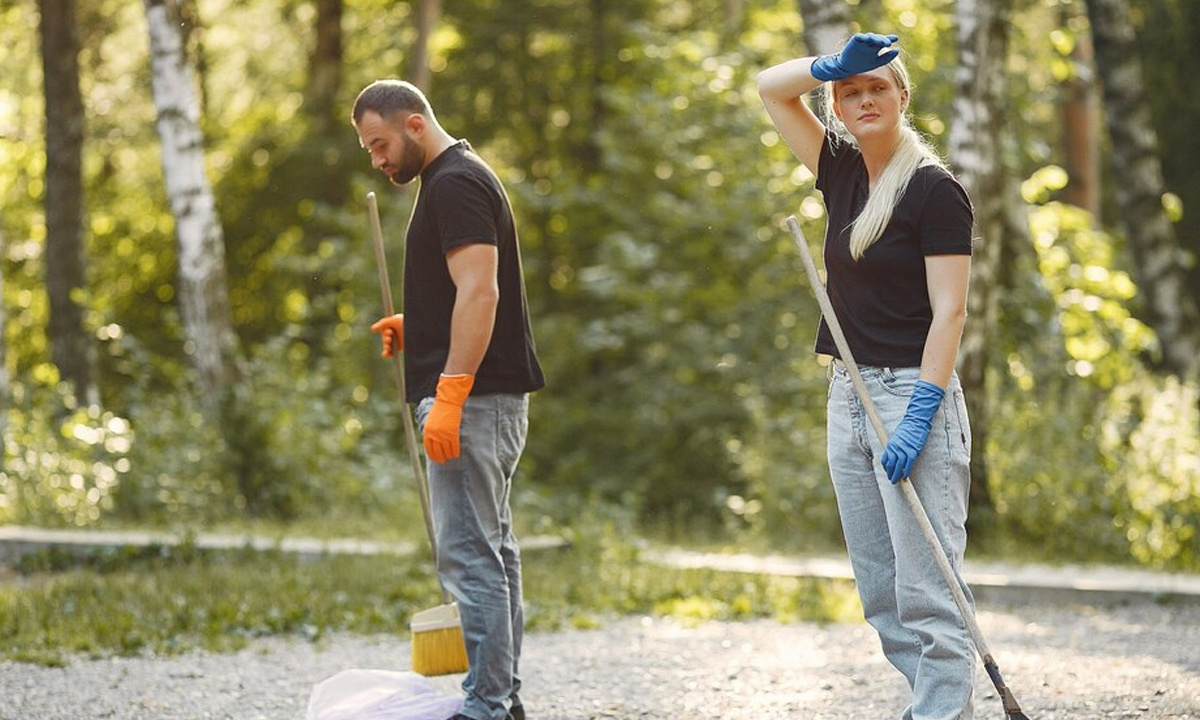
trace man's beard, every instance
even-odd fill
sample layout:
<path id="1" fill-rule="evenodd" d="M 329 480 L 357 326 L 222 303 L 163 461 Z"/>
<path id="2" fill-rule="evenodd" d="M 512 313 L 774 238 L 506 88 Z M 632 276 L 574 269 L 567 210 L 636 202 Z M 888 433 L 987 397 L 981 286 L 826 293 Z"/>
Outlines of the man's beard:
<path id="1" fill-rule="evenodd" d="M 399 168 L 389 175 L 392 184 L 403 187 L 413 181 L 421 172 L 423 160 L 423 153 L 421 147 L 416 143 L 409 140 L 407 136 L 403 136 L 402 140 L 404 145 Z"/>

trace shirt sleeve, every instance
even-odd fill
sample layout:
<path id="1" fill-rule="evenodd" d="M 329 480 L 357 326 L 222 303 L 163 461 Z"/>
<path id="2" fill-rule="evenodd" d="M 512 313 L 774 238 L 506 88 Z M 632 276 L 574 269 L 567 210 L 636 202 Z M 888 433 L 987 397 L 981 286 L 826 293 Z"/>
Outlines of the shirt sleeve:
<path id="1" fill-rule="evenodd" d="M 959 183 L 951 177 L 944 176 L 934 182 L 925 200 L 919 226 L 919 236 L 923 255 L 972 255 L 973 208 L 965 191 Z"/>
<path id="2" fill-rule="evenodd" d="M 459 247 L 474 244 L 498 245 L 498 234 L 492 198 L 483 182 L 467 173 L 452 173 L 439 178 L 431 189 L 430 204 L 436 221 L 443 253 L 447 253 Z"/>
<path id="3" fill-rule="evenodd" d="M 815 185 L 816 189 L 825 192 L 836 170 L 836 166 L 845 154 L 845 142 L 834 133 L 828 130 L 825 133 L 818 161 L 817 175 Z"/>

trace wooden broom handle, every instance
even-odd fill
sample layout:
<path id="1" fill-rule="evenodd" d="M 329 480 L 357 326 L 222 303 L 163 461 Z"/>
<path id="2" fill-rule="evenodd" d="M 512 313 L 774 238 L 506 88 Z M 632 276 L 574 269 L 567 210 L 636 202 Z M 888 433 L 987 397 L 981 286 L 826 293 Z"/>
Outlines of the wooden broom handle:
<path id="1" fill-rule="evenodd" d="M 421 505 L 422 513 L 430 547 L 436 564 L 437 548 L 432 519 L 428 485 L 421 463 L 413 420 L 407 404 L 403 352 L 397 352 L 392 355 L 394 380 L 401 401 L 403 422 L 409 458 Z M 384 311 L 386 316 L 394 316 L 395 312 L 388 271 L 375 192 L 368 192 L 366 198 Z M 448 604 L 450 600 L 446 588 L 442 586 L 443 601 Z"/>
<path id="2" fill-rule="evenodd" d="M 792 214 L 786 221 L 798 249 L 812 288 L 845 366 L 878 438 L 883 446 L 887 446 L 889 435 L 868 392 L 829 299 L 828 294 L 815 266 L 811 251 L 796 218 Z M 911 482 L 901 481 L 898 485 L 931 548 L 940 571 L 948 586 L 962 616 L 978 652 L 985 663 L 992 662 L 991 655 L 971 608 L 962 589 L 961 580 L 953 569 Z"/>

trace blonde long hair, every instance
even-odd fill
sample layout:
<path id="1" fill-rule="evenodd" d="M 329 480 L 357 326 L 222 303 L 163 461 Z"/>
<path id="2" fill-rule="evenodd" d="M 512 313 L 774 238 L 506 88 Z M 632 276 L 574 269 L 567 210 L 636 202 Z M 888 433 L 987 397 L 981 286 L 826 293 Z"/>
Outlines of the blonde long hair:
<path id="1" fill-rule="evenodd" d="M 860 214 L 851 224 L 850 250 L 853 258 L 857 261 L 883 233 L 916 170 L 929 165 L 945 168 L 945 164 L 934 149 L 911 125 L 909 114 L 906 110 L 901 114 L 900 141 L 881 174 L 877 179 Z M 850 142 L 856 142 L 833 112 L 835 89 L 831 85 L 825 94 L 826 116 L 831 127 Z M 901 92 L 907 91 L 911 99 L 911 84 L 908 72 L 901 59 L 897 57 L 886 66 Z"/>

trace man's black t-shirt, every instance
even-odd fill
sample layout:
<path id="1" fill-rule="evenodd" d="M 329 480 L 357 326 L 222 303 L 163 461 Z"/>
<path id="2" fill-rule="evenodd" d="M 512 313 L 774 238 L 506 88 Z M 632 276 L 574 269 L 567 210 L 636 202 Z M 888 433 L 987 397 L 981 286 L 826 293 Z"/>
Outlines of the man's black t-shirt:
<path id="1" fill-rule="evenodd" d="M 865 205 L 870 181 L 859 148 L 831 133 L 827 133 L 820 155 L 816 186 L 823 194 L 828 215 L 824 252 L 829 297 L 856 361 L 866 365 L 890 367 L 919 367 L 932 318 L 925 264 L 925 256 L 971 254 L 972 207 L 964 190 L 947 170 L 933 165 L 917 169 L 880 238 L 856 262 L 850 252 L 851 224 Z M 816 339 L 815 352 L 841 358 L 823 318 Z"/>
<path id="2" fill-rule="evenodd" d="M 457 292 L 447 267 L 446 254 L 458 247 L 479 243 L 497 246 L 499 299 L 491 341 L 474 380 L 472 395 L 533 392 L 545 384 L 537 358 L 528 313 L 517 234 L 511 208 L 501 182 L 466 141 L 460 141 L 443 152 L 422 171 L 419 194 L 410 219 L 407 237 L 404 294 L 404 346 L 408 402 L 415 402 L 435 395 L 437 382 L 449 355 L 452 313 Z"/>

